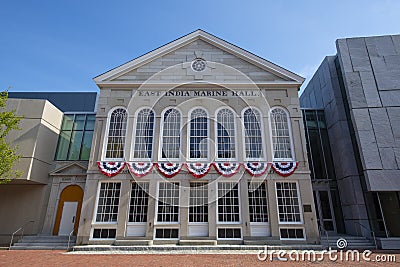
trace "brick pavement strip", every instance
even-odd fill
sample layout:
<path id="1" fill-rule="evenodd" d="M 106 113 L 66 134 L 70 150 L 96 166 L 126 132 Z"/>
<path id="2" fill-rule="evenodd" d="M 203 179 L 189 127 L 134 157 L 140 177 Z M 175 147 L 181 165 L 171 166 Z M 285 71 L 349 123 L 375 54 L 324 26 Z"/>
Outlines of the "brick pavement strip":
<path id="1" fill-rule="evenodd" d="M 0 266 L 27 266 L 31 267 L 38 266 L 155 266 L 186 266 L 247 266 L 274 266 L 278 265 L 285 266 L 320 266 L 330 266 L 331 264 L 335 266 L 399 266 L 400 261 L 400 251 L 393 252 L 385 251 L 380 251 L 373 254 L 373 256 L 387 254 L 395 255 L 397 262 L 387 263 L 367 262 L 363 261 L 359 262 L 350 262 L 340 261 L 332 262 L 325 258 L 324 262 L 293 261 L 283 262 L 276 259 L 272 261 L 259 261 L 256 254 L 177 254 L 173 255 L 141 254 L 77 254 L 65 253 L 65 251 L 31 251 L 0 251 Z"/>

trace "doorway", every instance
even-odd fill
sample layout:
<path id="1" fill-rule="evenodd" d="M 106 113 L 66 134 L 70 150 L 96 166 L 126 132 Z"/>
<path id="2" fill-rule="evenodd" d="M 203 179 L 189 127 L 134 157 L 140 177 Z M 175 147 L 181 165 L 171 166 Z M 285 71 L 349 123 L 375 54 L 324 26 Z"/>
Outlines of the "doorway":
<path id="1" fill-rule="evenodd" d="M 326 231 L 334 233 L 337 233 L 336 221 L 334 216 L 332 200 L 331 193 L 329 190 L 318 189 L 313 191 L 316 213 L 317 218 L 318 226 L 322 226 Z"/>
<path id="2" fill-rule="evenodd" d="M 383 215 L 384 222 L 385 226 L 385 229 L 387 237 L 400 237 L 400 226 L 399 222 L 400 214 L 400 199 L 399 192 L 393 192 L 387 191 L 389 192 L 379 192 L 377 193 Z"/>
<path id="3" fill-rule="evenodd" d="M 77 233 L 77 231 L 82 204 L 83 196 L 83 190 L 77 185 L 70 185 L 63 189 L 60 195 L 57 211 L 53 232 L 53 235 L 68 236 L 72 231 L 75 236 Z"/>

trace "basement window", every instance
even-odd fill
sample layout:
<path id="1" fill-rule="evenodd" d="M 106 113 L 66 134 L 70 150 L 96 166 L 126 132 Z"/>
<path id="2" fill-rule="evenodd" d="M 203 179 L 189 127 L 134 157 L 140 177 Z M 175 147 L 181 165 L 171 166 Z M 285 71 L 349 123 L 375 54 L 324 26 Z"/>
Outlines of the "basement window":
<path id="1" fill-rule="evenodd" d="M 305 239 L 304 233 L 304 229 L 302 228 L 280 228 L 280 239 Z"/>
<path id="2" fill-rule="evenodd" d="M 155 238 L 158 239 L 178 239 L 179 237 L 179 229 L 175 228 L 170 229 L 168 228 L 161 228 L 155 230 Z"/>
<path id="3" fill-rule="evenodd" d="M 93 239 L 115 239 L 116 235 L 116 229 L 105 229 L 103 228 L 99 229 L 95 228 L 93 231 Z"/>
<path id="4" fill-rule="evenodd" d="M 241 229 L 239 228 L 218 228 L 218 239 L 241 239 Z"/>

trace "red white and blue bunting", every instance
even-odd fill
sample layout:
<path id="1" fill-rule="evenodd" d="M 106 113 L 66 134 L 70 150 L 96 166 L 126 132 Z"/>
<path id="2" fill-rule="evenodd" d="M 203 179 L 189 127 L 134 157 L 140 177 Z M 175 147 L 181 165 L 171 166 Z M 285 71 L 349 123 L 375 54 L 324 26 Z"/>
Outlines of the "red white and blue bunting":
<path id="1" fill-rule="evenodd" d="M 182 167 L 182 163 L 173 163 L 167 162 L 165 163 L 156 163 L 156 165 L 159 171 L 167 178 L 171 178 L 180 172 L 180 171 Z"/>
<path id="2" fill-rule="evenodd" d="M 226 162 L 216 162 L 215 161 L 214 166 L 217 172 L 221 175 L 225 177 L 230 177 L 234 175 L 238 172 L 240 165 L 240 163 Z"/>
<path id="3" fill-rule="evenodd" d="M 258 177 L 264 175 L 269 169 L 271 165 L 270 163 L 264 162 L 246 162 L 245 164 L 244 162 L 244 167 L 249 174 L 253 176 Z"/>
<path id="4" fill-rule="evenodd" d="M 153 163 L 149 162 L 127 162 L 127 164 L 129 171 L 138 177 L 142 177 L 150 173 L 153 168 Z"/>
<path id="5" fill-rule="evenodd" d="M 201 178 L 207 174 L 210 171 L 211 167 L 211 163 L 187 163 L 185 164 L 188 171 L 190 173 L 196 178 Z"/>
<path id="6" fill-rule="evenodd" d="M 298 162 L 273 162 L 272 165 L 273 170 L 278 174 L 284 177 L 286 177 L 294 173 L 298 165 Z"/>
<path id="7" fill-rule="evenodd" d="M 125 166 L 125 162 L 114 162 L 98 161 L 97 164 L 100 171 L 105 175 L 109 177 L 112 177 L 120 173 Z"/>
<path id="8" fill-rule="evenodd" d="M 155 163 L 156 165 L 161 174 L 162 174 L 167 178 L 171 178 L 179 173 L 184 163 L 178 163 L 164 162 L 160 163 L 144 162 L 116 162 L 98 161 L 97 164 L 100 172 L 109 177 L 112 177 L 118 174 L 122 171 L 126 164 L 130 172 L 139 177 L 145 176 L 151 172 Z M 271 167 L 278 175 L 285 177 L 289 176 L 294 173 L 298 166 L 298 162 L 248 162 L 243 163 L 245 170 L 251 175 L 256 177 L 264 175 Z M 212 165 L 214 165 L 215 170 L 221 175 L 225 177 L 230 177 L 238 173 L 241 163 L 235 162 L 216 162 L 212 163 L 185 163 L 186 168 L 190 174 L 197 178 L 203 178 L 210 170 Z"/>

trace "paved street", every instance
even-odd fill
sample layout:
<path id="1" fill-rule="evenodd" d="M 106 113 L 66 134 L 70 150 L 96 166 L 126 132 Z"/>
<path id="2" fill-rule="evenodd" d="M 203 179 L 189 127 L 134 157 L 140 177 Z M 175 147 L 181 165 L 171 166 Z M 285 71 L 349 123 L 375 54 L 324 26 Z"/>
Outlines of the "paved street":
<path id="1" fill-rule="evenodd" d="M 270 264 L 281 266 L 331 266 L 329 265 L 339 266 L 399 266 L 400 252 L 391 252 L 385 251 L 371 254 L 371 259 L 375 259 L 376 255 L 390 254 L 396 256 L 397 262 L 386 263 L 370 262 L 360 261 L 362 262 L 350 262 L 340 261 L 332 262 L 327 259 L 327 256 L 323 262 L 310 262 L 306 261 L 300 262 L 293 261 L 285 262 L 280 261 L 276 258 L 272 261 L 259 261 L 257 255 L 251 254 L 177 254 L 173 255 L 141 254 L 73 254 L 62 251 L 5 251 L 0 251 L 0 266 L 28 266 L 32 267 L 37 266 L 154 266 L 169 266 L 244 266 L 273 266 Z"/>

